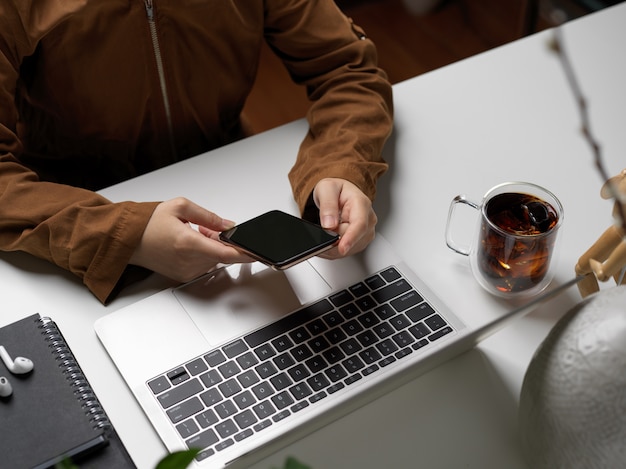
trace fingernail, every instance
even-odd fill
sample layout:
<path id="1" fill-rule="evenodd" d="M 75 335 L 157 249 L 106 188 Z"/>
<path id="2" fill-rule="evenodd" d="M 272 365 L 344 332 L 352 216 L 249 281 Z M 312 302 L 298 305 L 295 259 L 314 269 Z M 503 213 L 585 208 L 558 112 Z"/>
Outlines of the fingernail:
<path id="1" fill-rule="evenodd" d="M 236 224 L 234 221 L 223 219 L 222 222 L 223 222 L 223 226 L 225 230 L 233 228 Z"/>
<path id="2" fill-rule="evenodd" d="M 331 228 L 335 227 L 335 222 L 334 217 L 330 216 L 323 216 L 321 222 L 323 227 L 326 228 Z"/>

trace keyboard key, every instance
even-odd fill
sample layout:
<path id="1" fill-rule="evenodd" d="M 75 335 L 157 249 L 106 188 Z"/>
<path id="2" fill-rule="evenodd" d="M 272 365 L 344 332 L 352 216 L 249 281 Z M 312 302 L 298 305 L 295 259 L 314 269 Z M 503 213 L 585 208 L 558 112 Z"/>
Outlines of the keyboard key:
<path id="1" fill-rule="evenodd" d="M 200 430 L 197 424 L 191 419 L 190 419 L 177 425 L 176 424 L 176 429 L 182 438 L 188 438 L 196 433 Z"/>
<path id="2" fill-rule="evenodd" d="M 311 374 L 304 364 L 299 364 L 288 370 L 288 373 L 294 382 L 300 381 L 310 376 Z"/>
<path id="3" fill-rule="evenodd" d="M 358 319 L 364 328 L 368 329 L 375 325 L 379 323 L 380 321 L 376 315 L 372 312 L 368 312 L 359 316 Z"/>
<path id="4" fill-rule="evenodd" d="M 191 376 L 195 376 L 207 370 L 209 368 L 208 367 L 205 362 L 202 358 L 198 358 L 187 364 L 186 368 Z"/>
<path id="5" fill-rule="evenodd" d="M 223 419 L 235 414 L 237 411 L 236 407 L 232 401 L 225 401 L 220 403 L 213 408 L 219 416 Z"/>
<path id="6" fill-rule="evenodd" d="M 336 382 L 346 377 L 347 373 L 343 367 L 339 364 L 336 364 L 324 371 L 326 375 L 332 382 Z"/>
<path id="7" fill-rule="evenodd" d="M 371 296 L 367 295 L 356 300 L 355 303 L 362 313 L 370 310 L 374 308 L 377 304 L 373 299 Z"/>
<path id="8" fill-rule="evenodd" d="M 245 391 L 233 397 L 233 400 L 239 409 L 242 410 L 256 403 L 257 402 L 250 391 Z"/>
<path id="9" fill-rule="evenodd" d="M 218 369 L 224 378 L 229 378 L 234 376 L 238 374 L 241 370 L 235 361 L 229 361 L 219 366 Z"/>
<path id="10" fill-rule="evenodd" d="M 376 291 L 372 292 L 372 296 L 379 304 L 383 304 L 396 297 L 408 291 L 412 288 L 410 284 L 403 279 L 401 279 Z"/>
<path id="11" fill-rule="evenodd" d="M 378 338 L 373 332 L 369 330 L 365 330 L 365 331 L 357 335 L 357 340 L 365 347 L 367 347 L 377 342 Z"/>
<path id="12" fill-rule="evenodd" d="M 385 320 L 390 318 L 396 315 L 396 311 L 388 304 L 384 304 L 375 308 L 374 311 L 378 317 L 382 320 Z"/>
<path id="13" fill-rule="evenodd" d="M 334 327 L 340 324 L 345 321 L 345 320 L 341 313 L 337 311 L 331 311 L 331 312 L 327 314 L 322 318 L 330 328 Z"/>
<path id="14" fill-rule="evenodd" d="M 307 330 L 310 332 L 312 336 L 318 335 L 328 329 L 328 327 L 325 322 L 321 319 L 317 319 L 306 325 Z"/>
<path id="15" fill-rule="evenodd" d="M 447 325 L 446 321 L 445 321 L 440 315 L 436 314 L 424 320 L 424 322 L 431 330 L 436 331 L 441 328 Z"/>
<path id="16" fill-rule="evenodd" d="M 288 332 L 312 320 L 317 318 L 333 309 L 332 303 L 325 298 L 315 303 L 299 310 L 289 315 L 250 334 L 246 335 L 245 339 L 249 346 L 253 348 L 272 340 L 280 335 Z"/>
<path id="17" fill-rule="evenodd" d="M 293 343 L 299 344 L 309 339 L 311 336 L 310 334 L 305 327 L 301 327 L 297 329 L 296 330 L 289 333 L 289 337 L 295 342 Z"/>
<path id="18" fill-rule="evenodd" d="M 393 308 L 398 312 L 402 312 L 422 302 L 423 299 L 416 291 L 412 290 L 395 299 L 390 302 Z"/>
<path id="19" fill-rule="evenodd" d="M 190 377 L 187 371 L 184 367 L 180 367 L 168 373 L 167 376 L 172 384 L 175 385 L 179 384 L 184 381 L 188 380 Z"/>
<path id="20" fill-rule="evenodd" d="M 408 327 L 412 324 L 410 320 L 403 314 L 397 314 L 399 315 L 395 316 L 389 320 L 389 323 L 397 330 L 395 331 L 400 331 Z"/>
<path id="21" fill-rule="evenodd" d="M 190 399 L 179 404 L 174 406 L 167 410 L 167 414 L 170 419 L 172 423 L 177 423 L 182 421 L 193 415 L 198 412 L 204 409 L 204 406 L 198 397 L 194 397 Z"/>
<path id="22" fill-rule="evenodd" d="M 322 337 L 317 337 L 313 339 L 311 339 L 308 343 L 309 347 L 313 350 L 314 353 L 320 353 L 330 347 L 330 343 L 324 338 Z"/>
<path id="23" fill-rule="evenodd" d="M 349 373 L 354 373 L 361 369 L 361 368 L 365 367 L 365 365 L 361 359 L 359 357 L 355 356 L 356 357 L 350 357 L 343 361 L 342 364 L 346 369 Z"/>
<path id="24" fill-rule="evenodd" d="M 421 338 L 425 337 L 431 332 L 429 328 L 422 323 L 419 323 L 415 325 L 408 329 L 411 334 L 417 339 L 421 339 Z"/>
<path id="25" fill-rule="evenodd" d="M 211 388 L 199 396 L 207 407 L 210 407 L 217 403 L 222 401 L 223 397 L 217 388 Z"/>
<path id="26" fill-rule="evenodd" d="M 399 347 L 405 347 L 411 344 L 416 340 L 410 333 L 406 331 L 402 331 L 392 337 L 393 339 Z"/>
<path id="27" fill-rule="evenodd" d="M 349 287 L 350 292 L 357 298 L 368 293 L 369 293 L 369 288 L 362 282 L 360 282 L 356 284 Z"/>
<path id="28" fill-rule="evenodd" d="M 236 360 L 239 366 L 244 370 L 245 370 L 259 363 L 259 361 L 253 352 L 247 352 L 242 355 L 236 358 Z"/>
<path id="29" fill-rule="evenodd" d="M 302 402 L 298 402 L 289 409 L 294 413 L 295 413 L 309 406 L 309 402 L 305 401 L 300 401 Z"/>
<path id="30" fill-rule="evenodd" d="M 219 441 L 219 438 L 213 429 L 209 429 L 185 441 L 189 448 L 207 448 L 212 445 Z"/>
<path id="31" fill-rule="evenodd" d="M 246 388 L 251 386 L 259 382 L 260 380 L 259 378 L 253 370 L 249 370 L 236 377 L 242 387 Z"/>
<path id="32" fill-rule="evenodd" d="M 294 345 L 290 338 L 285 335 L 282 336 L 276 339 L 271 342 L 274 347 L 279 353 L 289 349 L 290 348 Z"/>
<path id="33" fill-rule="evenodd" d="M 371 364 L 378 361 L 382 357 L 378 350 L 373 347 L 371 347 L 359 353 L 359 357 L 363 359 L 365 363 L 370 364 Z"/>
<path id="34" fill-rule="evenodd" d="M 376 290 L 382 287 L 386 284 L 385 280 L 380 276 L 379 275 L 375 275 L 370 277 L 365 280 L 365 284 L 372 290 Z"/>
<path id="35" fill-rule="evenodd" d="M 328 363 L 320 356 L 313 356 L 312 358 L 308 359 L 305 363 L 312 373 L 316 373 L 323 370 L 324 369 L 328 366 Z"/>
<path id="36" fill-rule="evenodd" d="M 376 345 L 376 347 L 383 356 L 391 355 L 393 353 L 398 350 L 398 347 L 393 340 L 389 339 L 387 339 Z"/>
<path id="37" fill-rule="evenodd" d="M 428 337 L 428 340 L 432 342 L 452 332 L 452 328 L 448 326 L 448 327 L 443 328 L 436 332 L 432 334 Z"/>
<path id="38" fill-rule="evenodd" d="M 311 388 L 305 383 L 298 383 L 289 389 L 290 392 L 296 400 L 301 400 L 308 396 L 312 394 Z"/>
<path id="39" fill-rule="evenodd" d="M 276 413 L 276 409 L 269 400 L 266 400 L 254 406 L 252 409 L 260 420 L 268 417 Z"/>
<path id="40" fill-rule="evenodd" d="M 307 380 L 307 382 L 313 390 L 318 391 L 327 387 L 330 383 L 324 374 L 318 373 Z"/>
<path id="41" fill-rule="evenodd" d="M 232 439 L 228 439 L 218 443 L 215 447 L 215 448 L 217 451 L 221 451 L 225 449 L 234 444 L 234 442 Z"/>
<path id="42" fill-rule="evenodd" d="M 288 353 L 284 353 L 272 359 L 274 363 L 278 368 L 279 370 L 283 370 L 295 364 L 295 361 L 293 357 Z"/>
<path id="43" fill-rule="evenodd" d="M 345 354 L 342 352 L 340 348 L 336 347 L 333 347 L 323 352 L 323 356 L 329 364 L 333 364 L 336 363 L 344 358 L 345 358 Z"/>
<path id="44" fill-rule="evenodd" d="M 269 379 L 274 388 L 278 391 L 284 389 L 294 383 L 285 372 L 284 372 Z"/>
<path id="45" fill-rule="evenodd" d="M 265 379 L 277 373 L 278 371 L 276 367 L 270 362 L 266 362 L 259 365 L 255 368 L 256 371 L 262 379 Z"/>
<path id="46" fill-rule="evenodd" d="M 324 334 L 324 337 L 328 339 L 328 341 L 332 344 L 337 344 L 347 338 L 345 332 L 341 329 L 337 327 L 333 329 Z"/>
<path id="47" fill-rule="evenodd" d="M 262 382 L 252 388 L 252 391 L 259 400 L 266 398 L 272 395 L 274 391 L 270 384 L 266 382 Z"/>
<path id="48" fill-rule="evenodd" d="M 217 349 L 216 349 L 204 356 L 205 360 L 206 360 L 210 367 L 216 367 L 220 364 L 226 361 L 226 357 L 222 352 L 221 350 Z"/>
<path id="49" fill-rule="evenodd" d="M 278 410 L 281 410 L 290 405 L 294 403 L 294 401 L 290 394 L 286 391 L 284 391 L 272 397 L 271 400 Z"/>
<path id="50" fill-rule="evenodd" d="M 206 428 L 214 424 L 218 421 L 218 417 L 212 409 L 208 409 L 203 412 L 197 415 L 195 419 L 201 428 Z"/>
<path id="51" fill-rule="evenodd" d="M 358 316 L 361 312 L 361 311 L 354 303 L 350 303 L 339 308 L 339 310 L 345 319 L 351 319 Z"/>
<path id="52" fill-rule="evenodd" d="M 157 394 L 171 387 L 169 380 L 165 376 L 161 376 L 151 381 L 148 384 L 154 394 Z"/>
<path id="53" fill-rule="evenodd" d="M 342 328 L 346 333 L 348 335 L 352 336 L 364 330 L 363 326 L 356 319 L 352 319 L 346 323 L 341 326 Z"/>
<path id="54" fill-rule="evenodd" d="M 218 385 L 218 387 L 222 394 L 227 398 L 241 391 L 242 389 L 238 382 L 234 377 Z"/>
<path id="55" fill-rule="evenodd" d="M 351 338 L 346 341 L 340 344 L 340 346 L 343 352 L 347 355 L 351 355 L 356 353 L 362 349 L 362 347 L 356 339 L 352 338 Z"/>
<path id="56" fill-rule="evenodd" d="M 242 339 L 238 339 L 222 347 L 223 352 L 225 353 L 228 358 L 233 358 L 248 350 L 248 347 Z"/>
<path id="57" fill-rule="evenodd" d="M 241 441 L 248 437 L 253 435 L 253 431 L 249 429 L 247 429 L 235 435 L 234 438 L 237 441 Z"/>
<path id="58" fill-rule="evenodd" d="M 381 339 L 388 337 L 396 332 L 394 328 L 389 324 L 389 323 L 385 322 L 374 326 L 374 328 L 373 329 L 377 336 Z"/>
<path id="59" fill-rule="evenodd" d="M 434 310 L 428 303 L 424 302 L 409 310 L 405 314 L 414 322 L 418 322 L 431 315 L 434 313 Z"/>
<path id="60" fill-rule="evenodd" d="M 302 344 L 295 347 L 290 352 L 294 359 L 301 362 L 312 356 L 313 354 L 309 347 L 305 344 Z"/>
<path id="61" fill-rule="evenodd" d="M 223 438 L 233 435 L 239 430 L 232 419 L 229 419 L 225 421 L 217 424 L 215 428 L 219 435 Z"/>
<path id="62" fill-rule="evenodd" d="M 337 307 L 340 307 L 353 300 L 354 297 L 352 295 L 348 290 L 343 290 L 331 295 L 329 298 L 332 303 Z"/>
<path id="63" fill-rule="evenodd" d="M 275 422 L 282 420 L 292 414 L 291 413 L 289 410 L 285 410 L 281 412 L 272 417 L 272 420 Z"/>
<path id="64" fill-rule="evenodd" d="M 381 272 L 380 275 L 389 283 L 390 283 L 396 280 L 401 276 L 399 272 L 394 268 L 390 267 Z"/>
<path id="65" fill-rule="evenodd" d="M 270 344 L 268 343 L 269 344 L 264 344 L 254 349 L 254 351 L 257 356 L 260 360 L 265 360 L 277 354 L 276 353 L 276 352 Z"/>
<path id="66" fill-rule="evenodd" d="M 157 398 L 163 408 L 166 409 L 202 391 L 203 387 L 197 378 L 173 388 L 158 396 Z"/>
<path id="67" fill-rule="evenodd" d="M 258 419 L 251 410 L 245 410 L 245 411 L 235 416 L 234 419 L 241 430 L 245 429 L 257 423 Z"/>
<path id="68" fill-rule="evenodd" d="M 272 425 L 272 423 L 270 419 L 263 421 L 253 427 L 254 431 L 258 432 Z"/>

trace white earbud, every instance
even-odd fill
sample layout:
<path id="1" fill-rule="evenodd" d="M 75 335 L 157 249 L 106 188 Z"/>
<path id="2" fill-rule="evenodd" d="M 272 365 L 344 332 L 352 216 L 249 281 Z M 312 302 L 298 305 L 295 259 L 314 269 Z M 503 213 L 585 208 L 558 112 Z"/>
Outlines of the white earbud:
<path id="1" fill-rule="evenodd" d="M 7 397 L 11 395 L 13 390 L 11 385 L 5 376 L 0 376 L 0 397 Z"/>
<path id="2" fill-rule="evenodd" d="M 6 366 L 12 373 L 17 374 L 24 374 L 29 372 L 33 370 L 34 364 L 30 359 L 22 357 L 17 357 L 13 361 L 4 347 L 5 346 L 0 345 L 0 357 Z"/>

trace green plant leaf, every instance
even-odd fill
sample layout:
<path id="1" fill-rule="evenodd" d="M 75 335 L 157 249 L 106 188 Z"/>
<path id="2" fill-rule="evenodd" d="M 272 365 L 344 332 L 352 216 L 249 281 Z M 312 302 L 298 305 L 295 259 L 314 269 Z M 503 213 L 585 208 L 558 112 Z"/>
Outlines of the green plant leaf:
<path id="1" fill-rule="evenodd" d="M 300 462 L 294 458 L 292 457 L 288 457 L 284 464 L 282 469 L 312 469 L 308 466 Z"/>
<path id="2" fill-rule="evenodd" d="M 165 457 L 157 464 L 156 469 L 184 469 L 188 467 L 191 463 L 195 457 L 200 451 L 199 449 L 193 448 L 188 450 L 175 452 L 170 454 Z"/>

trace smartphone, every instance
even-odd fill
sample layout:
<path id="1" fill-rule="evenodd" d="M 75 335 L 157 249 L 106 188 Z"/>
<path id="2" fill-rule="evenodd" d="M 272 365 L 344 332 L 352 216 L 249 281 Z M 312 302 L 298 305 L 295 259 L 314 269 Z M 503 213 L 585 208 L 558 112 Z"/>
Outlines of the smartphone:
<path id="1" fill-rule="evenodd" d="M 278 210 L 274 210 L 265 213 L 221 233 L 219 238 L 224 242 L 244 252 L 259 261 L 277 270 L 284 270 L 300 262 L 325 251 L 335 245 L 339 238 L 338 234 L 324 229 L 320 226 Z"/>

